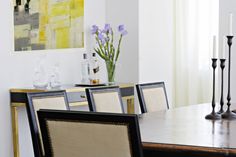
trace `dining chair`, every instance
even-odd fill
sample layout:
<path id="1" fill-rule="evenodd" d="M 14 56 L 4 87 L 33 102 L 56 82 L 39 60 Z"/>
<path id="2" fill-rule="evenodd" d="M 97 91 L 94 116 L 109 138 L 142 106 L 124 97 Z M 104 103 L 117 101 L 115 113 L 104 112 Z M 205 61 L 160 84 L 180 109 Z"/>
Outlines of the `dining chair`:
<path id="1" fill-rule="evenodd" d="M 38 117 L 36 112 L 40 109 L 50 109 L 65 110 L 69 110 L 69 104 L 67 98 L 66 92 L 64 91 L 50 91 L 48 92 L 43 92 L 27 93 L 27 96 L 28 102 L 26 105 L 27 112 L 30 128 L 32 140 L 34 151 L 35 157 L 43 157 L 44 155 L 44 148 L 42 142 L 41 132 L 39 126 Z"/>
<path id="2" fill-rule="evenodd" d="M 117 86 L 111 86 L 107 87 L 90 88 L 86 88 L 86 94 L 89 107 L 90 111 L 97 112 L 103 112 L 120 113 L 124 113 L 124 109 L 121 95 L 120 88 Z"/>
<path id="3" fill-rule="evenodd" d="M 140 105 L 140 106 L 142 113 L 151 112 L 152 112 L 169 109 L 169 106 L 166 91 L 164 82 L 154 82 L 152 83 L 137 84 L 136 86 L 137 92 Z"/>
<path id="4" fill-rule="evenodd" d="M 113 113 L 90 112 L 74 111 L 41 110 L 38 113 L 39 121 L 42 133 L 43 141 L 45 148 L 45 153 L 46 157 L 143 157 L 142 151 L 141 140 L 139 126 L 137 115 L 133 115 Z"/>

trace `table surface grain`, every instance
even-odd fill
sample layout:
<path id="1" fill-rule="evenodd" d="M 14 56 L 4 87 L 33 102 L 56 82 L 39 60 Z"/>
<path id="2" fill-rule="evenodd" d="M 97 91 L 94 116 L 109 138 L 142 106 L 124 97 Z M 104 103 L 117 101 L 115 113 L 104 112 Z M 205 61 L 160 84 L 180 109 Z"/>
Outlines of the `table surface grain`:
<path id="1" fill-rule="evenodd" d="M 141 135 L 142 141 L 144 146 L 150 144 L 159 144 L 181 146 L 192 146 L 197 148 L 200 147 L 205 147 L 219 149 L 233 149 L 236 153 L 236 120 L 218 120 L 214 121 L 205 119 L 205 115 L 211 112 L 211 104 L 197 104 L 199 105 L 194 105 L 172 109 L 166 111 L 162 111 L 144 114 L 140 116 L 139 121 Z M 231 106 L 232 109 L 236 109 L 236 103 Z"/>

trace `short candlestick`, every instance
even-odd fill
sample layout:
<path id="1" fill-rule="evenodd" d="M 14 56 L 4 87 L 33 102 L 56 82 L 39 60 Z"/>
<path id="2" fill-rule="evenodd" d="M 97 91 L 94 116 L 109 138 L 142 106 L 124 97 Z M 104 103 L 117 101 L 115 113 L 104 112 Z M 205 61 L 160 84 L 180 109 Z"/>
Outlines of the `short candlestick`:
<path id="1" fill-rule="evenodd" d="M 230 75 L 231 69 L 231 51 L 232 41 L 234 36 L 227 36 L 227 41 L 229 49 L 229 55 L 228 70 L 228 87 L 227 102 L 227 110 L 226 112 L 222 114 L 222 118 L 227 119 L 236 119 L 236 114 L 231 111 L 230 108 L 231 104 L 230 100 L 231 102 L 230 86 L 230 79 L 231 73 Z"/>
<path id="2" fill-rule="evenodd" d="M 215 103 L 215 70 L 217 66 L 217 60 L 216 58 L 212 58 L 212 62 L 213 74 L 213 89 L 212 104 L 212 112 L 204 117 L 207 119 L 214 120 L 220 119 L 221 118 L 220 114 L 219 114 L 215 112 L 215 108 L 216 104 Z"/>

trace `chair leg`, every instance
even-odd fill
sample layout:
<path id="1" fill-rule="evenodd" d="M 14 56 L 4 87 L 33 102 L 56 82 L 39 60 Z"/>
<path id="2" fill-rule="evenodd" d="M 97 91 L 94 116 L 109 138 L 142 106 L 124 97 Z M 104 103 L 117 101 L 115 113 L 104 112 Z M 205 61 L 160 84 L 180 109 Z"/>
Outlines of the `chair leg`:
<path id="1" fill-rule="evenodd" d="M 130 114 L 134 114 L 135 113 L 134 108 L 134 98 L 131 98 L 127 99 L 127 113 Z"/>

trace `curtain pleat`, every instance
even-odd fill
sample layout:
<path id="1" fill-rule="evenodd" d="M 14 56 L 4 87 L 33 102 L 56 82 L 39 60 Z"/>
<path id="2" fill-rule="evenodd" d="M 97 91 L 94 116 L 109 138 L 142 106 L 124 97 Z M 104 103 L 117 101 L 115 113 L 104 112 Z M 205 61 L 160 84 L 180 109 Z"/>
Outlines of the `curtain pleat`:
<path id="1" fill-rule="evenodd" d="M 175 0 L 175 67 L 175 102 L 176 106 L 188 105 L 202 103 L 210 102 L 212 93 L 212 74 L 211 61 L 213 45 L 213 35 L 218 35 L 218 28 L 219 6 L 219 0 Z"/>

